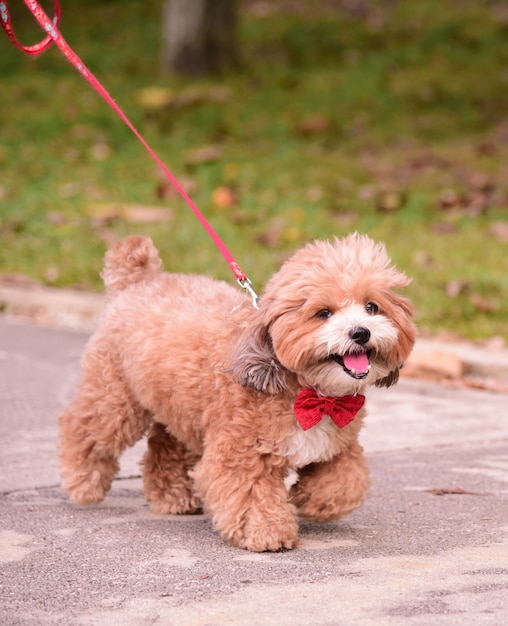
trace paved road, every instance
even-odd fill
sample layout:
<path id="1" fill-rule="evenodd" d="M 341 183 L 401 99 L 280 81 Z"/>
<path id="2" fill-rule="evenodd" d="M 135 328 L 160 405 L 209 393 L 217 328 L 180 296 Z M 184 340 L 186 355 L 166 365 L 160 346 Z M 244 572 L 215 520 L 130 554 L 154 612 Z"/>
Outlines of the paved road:
<path id="1" fill-rule="evenodd" d="M 0 318 L 0 622 L 3 626 L 47 624 L 78 625 L 176 625 L 181 626 L 302 625 L 342 626 L 357 625 L 500 625 L 508 623 L 508 396 L 482 391 L 446 388 L 434 384 L 404 380 L 393 390 L 373 390 L 368 399 L 369 416 L 362 440 L 370 458 L 373 486 L 366 504 L 343 522 L 320 525 L 301 523 L 301 547 L 288 553 L 253 554 L 227 546 L 219 539 L 206 516 L 161 517 L 151 514 L 143 499 L 137 461 L 143 452 L 141 443 L 124 456 L 121 474 L 103 504 L 84 509 L 71 504 L 59 486 L 56 446 L 57 416 L 74 391 L 80 354 L 87 339 L 86 333 L 43 328 Z"/>

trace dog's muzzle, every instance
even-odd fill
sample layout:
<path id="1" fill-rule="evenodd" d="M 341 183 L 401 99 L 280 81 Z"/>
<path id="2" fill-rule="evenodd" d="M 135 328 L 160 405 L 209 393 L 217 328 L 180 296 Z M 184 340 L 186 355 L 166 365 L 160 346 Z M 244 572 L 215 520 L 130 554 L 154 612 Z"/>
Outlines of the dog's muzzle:
<path id="1" fill-rule="evenodd" d="M 360 380 L 364 379 L 368 376 L 370 369 L 370 362 L 371 350 L 366 350 L 364 346 L 370 341 L 371 333 L 369 329 L 361 325 L 350 330 L 349 335 L 350 339 L 356 343 L 355 348 L 341 355 L 332 353 L 331 358 L 339 364 L 350 377 Z"/>

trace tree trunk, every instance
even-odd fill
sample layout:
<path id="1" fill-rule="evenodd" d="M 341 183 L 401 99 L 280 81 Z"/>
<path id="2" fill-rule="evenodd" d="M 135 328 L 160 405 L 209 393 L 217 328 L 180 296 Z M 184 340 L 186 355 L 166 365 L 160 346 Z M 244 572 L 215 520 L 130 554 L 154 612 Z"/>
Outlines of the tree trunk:
<path id="1" fill-rule="evenodd" d="M 161 68 L 163 73 L 173 72 L 186 75 L 200 75 L 223 72 L 237 64 L 236 28 L 237 14 L 237 0 L 166 0 L 163 7 L 163 41 L 161 57 Z"/>

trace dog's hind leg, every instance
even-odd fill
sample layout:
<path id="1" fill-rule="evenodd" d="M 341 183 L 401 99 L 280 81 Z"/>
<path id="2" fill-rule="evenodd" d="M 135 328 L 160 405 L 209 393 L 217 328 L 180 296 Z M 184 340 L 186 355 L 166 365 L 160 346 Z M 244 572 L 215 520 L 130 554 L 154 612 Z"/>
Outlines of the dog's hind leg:
<path id="1" fill-rule="evenodd" d="M 72 500 L 78 504 L 83 505 L 99 502 L 103 499 L 119 469 L 118 458 L 126 447 L 133 445 L 144 435 L 152 416 L 136 403 L 122 378 L 120 370 L 114 364 L 111 350 L 97 342 L 89 345 L 83 361 L 83 371 L 76 396 L 69 406 L 59 418 L 60 428 L 60 458 L 63 486 L 69 493 Z"/>
<path id="2" fill-rule="evenodd" d="M 142 463 L 143 469 L 144 493 L 152 512 L 158 514 L 180 514 L 201 512 L 201 500 L 193 494 L 193 482 L 188 473 L 199 460 L 199 456 L 191 452 L 180 442 L 168 432 L 163 424 L 154 421 L 149 432 L 147 442 L 147 450 Z"/>
<path id="3" fill-rule="evenodd" d="M 341 519 L 360 506 L 366 497 L 370 484 L 368 466 L 360 444 L 354 444 L 347 450 L 328 462 L 312 464 L 303 468 L 299 472 L 299 481 L 291 488 L 290 495 L 291 500 L 296 506 L 300 515 L 305 518 L 313 521 L 322 522 Z"/>

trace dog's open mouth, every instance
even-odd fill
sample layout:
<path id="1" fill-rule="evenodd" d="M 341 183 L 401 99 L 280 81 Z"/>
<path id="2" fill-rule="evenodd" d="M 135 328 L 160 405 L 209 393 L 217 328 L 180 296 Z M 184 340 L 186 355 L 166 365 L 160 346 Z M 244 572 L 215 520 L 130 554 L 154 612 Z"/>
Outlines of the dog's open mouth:
<path id="1" fill-rule="evenodd" d="M 371 350 L 364 352 L 353 352 L 342 354 L 344 355 L 334 354 L 330 355 L 330 358 L 337 362 L 344 370 L 347 374 L 356 379 L 363 379 L 367 377 L 370 369 L 369 358 L 370 360 Z"/>

